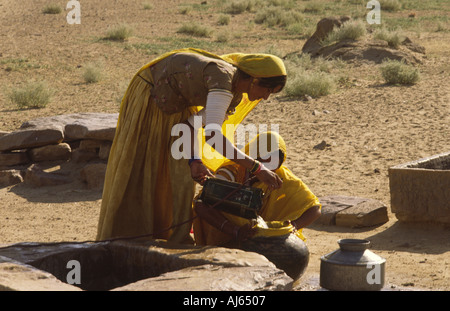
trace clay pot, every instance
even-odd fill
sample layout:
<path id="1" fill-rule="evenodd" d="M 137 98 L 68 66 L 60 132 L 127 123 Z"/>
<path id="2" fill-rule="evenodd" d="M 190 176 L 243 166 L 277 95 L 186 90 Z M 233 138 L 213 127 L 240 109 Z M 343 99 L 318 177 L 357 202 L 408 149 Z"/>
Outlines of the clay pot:
<path id="1" fill-rule="evenodd" d="M 256 252 L 266 257 L 270 261 L 275 264 L 276 267 L 282 270 L 295 281 L 301 277 L 305 271 L 309 262 L 309 251 L 305 242 L 293 233 L 279 236 L 269 236 L 265 237 L 261 236 L 250 239 L 242 242 L 241 248 L 246 251 Z"/>
<path id="2" fill-rule="evenodd" d="M 321 257 L 320 274 L 320 285 L 324 288 L 331 290 L 352 291 L 379 290 L 384 286 L 385 278 L 385 259 L 377 255 L 368 249 L 371 241 L 358 239 L 341 239 L 338 242 L 340 248 L 328 254 Z"/>

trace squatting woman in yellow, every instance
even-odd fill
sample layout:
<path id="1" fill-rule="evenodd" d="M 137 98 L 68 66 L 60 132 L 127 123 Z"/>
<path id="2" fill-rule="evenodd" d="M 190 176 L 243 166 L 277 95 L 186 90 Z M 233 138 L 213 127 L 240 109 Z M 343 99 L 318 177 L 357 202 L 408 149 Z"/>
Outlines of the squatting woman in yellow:
<path id="1" fill-rule="evenodd" d="M 216 172 L 216 177 L 234 182 L 243 183 L 248 186 L 262 188 L 265 194 L 262 207 L 258 214 L 264 221 L 274 225 L 266 230 L 259 225 L 255 226 L 247 219 L 226 213 L 207 206 L 200 202 L 196 202 L 195 211 L 200 217 L 195 218 L 194 223 L 195 242 L 199 245 L 213 245 L 238 247 L 241 241 L 256 235 L 279 235 L 294 232 L 299 238 L 306 240 L 301 231 L 320 217 L 321 213 L 321 205 L 318 199 L 305 184 L 284 165 L 287 156 L 285 143 L 282 137 L 275 132 L 265 132 L 259 134 L 245 146 L 244 152 L 251 155 L 265 163 L 267 168 L 272 170 L 284 181 L 279 189 L 270 189 L 263 183 L 253 179 L 253 175 L 249 170 L 230 161 L 225 162 Z"/>
<path id="2" fill-rule="evenodd" d="M 194 116 L 201 117 L 205 130 L 206 141 L 213 137 L 219 138 L 223 143 L 225 149 L 216 148 L 223 156 L 231 154 L 233 162 L 256 172 L 258 179 L 273 189 L 279 188 L 283 182 L 277 175 L 262 164 L 234 147 L 229 138 L 230 134 L 221 130 L 228 124 L 239 124 L 260 100 L 268 98 L 271 93 L 279 92 L 286 84 L 286 70 L 282 60 L 272 55 L 235 53 L 219 56 L 199 49 L 183 49 L 167 53 L 144 66 L 135 74 L 122 101 L 116 132 L 107 167 L 97 234 L 97 240 L 153 234 L 151 237 L 182 243 L 191 243 L 189 233 L 191 228 L 192 202 L 195 192 L 194 180 L 200 183 L 221 164 L 191 153 L 191 158 L 176 159 L 171 153 L 171 146 L 176 138 L 172 134 L 172 128 L 179 123 L 191 124 Z M 195 131 L 191 142 L 195 144 Z"/>

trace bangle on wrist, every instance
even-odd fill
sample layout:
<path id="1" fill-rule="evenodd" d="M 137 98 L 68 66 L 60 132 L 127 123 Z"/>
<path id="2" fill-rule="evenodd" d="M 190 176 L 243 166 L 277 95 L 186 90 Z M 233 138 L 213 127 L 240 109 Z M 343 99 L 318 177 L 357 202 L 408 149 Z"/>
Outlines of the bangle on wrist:
<path id="1" fill-rule="evenodd" d="M 254 162 L 252 168 L 248 171 L 250 171 L 250 173 L 254 174 L 260 171 L 262 166 L 262 165 L 258 160 L 254 160 Z"/>

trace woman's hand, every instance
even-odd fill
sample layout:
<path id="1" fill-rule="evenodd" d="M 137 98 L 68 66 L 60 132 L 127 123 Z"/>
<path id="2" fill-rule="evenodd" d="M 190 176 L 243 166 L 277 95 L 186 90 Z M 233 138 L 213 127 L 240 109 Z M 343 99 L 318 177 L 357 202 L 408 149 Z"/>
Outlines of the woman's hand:
<path id="1" fill-rule="evenodd" d="M 190 164 L 191 175 L 192 179 L 202 185 L 203 185 L 207 178 L 210 177 L 214 177 L 214 176 L 208 168 L 200 161 L 195 161 Z"/>
<path id="2" fill-rule="evenodd" d="M 279 189 L 281 186 L 283 181 L 282 180 L 276 173 L 268 169 L 262 165 L 261 169 L 256 173 L 255 174 L 259 181 L 263 182 L 268 185 L 269 189 L 271 190 L 275 189 Z"/>

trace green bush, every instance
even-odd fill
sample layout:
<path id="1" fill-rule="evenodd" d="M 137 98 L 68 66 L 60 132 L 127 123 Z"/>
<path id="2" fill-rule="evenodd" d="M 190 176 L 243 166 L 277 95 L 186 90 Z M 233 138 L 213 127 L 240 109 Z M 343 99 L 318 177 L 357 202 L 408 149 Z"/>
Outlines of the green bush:
<path id="1" fill-rule="evenodd" d="M 92 63 L 85 66 L 83 74 L 83 79 L 84 79 L 86 83 L 94 83 L 99 82 L 102 78 L 103 77 L 102 70 L 98 64 L 97 64 Z"/>
<path id="2" fill-rule="evenodd" d="M 117 41 L 124 41 L 128 39 L 132 34 L 133 33 L 133 29 L 129 26 L 125 24 L 121 24 L 114 27 L 108 30 L 105 38 L 106 40 Z"/>
<path id="3" fill-rule="evenodd" d="M 381 29 L 377 30 L 376 30 L 373 35 L 375 39 L 386 41 L 388 44 L 390 46 L 397 49 L 401 44 L 402 40 L 404 39 L 402 35 L 397 31 L 390 31 L 384 28 Z"/>
<path id="4" fill-rule="evenodd" d="M 380 7 L 382 11 L 386 11 L 393 12 L 400 10 L 402 6 L 400 2 L 397 0 L 379 0 L 380 4 Z"/>
<path id="5" fill-rule="evenodd" d="M 210 36 L 212 32 L 211 30 L 203 26 L 196 24 L 185 24 L 177 30 L 177 33 L 185 34 L 197 37 L 210 37 Z"/>
<path id="6" fill-rule="evenodd" d="M 59 5 L 55 4 L 49 4 L 45 6 L 42 12 L 45 14 L 58 14 L 62 12 L 62 8 Z"/>
<path id="7" fill-rule="evenodd" d="M 17 88 L 13 88 L 8 95 L 11 102 L 20 109 L 42 108 L 46 107 L 50 100 L 53 93 L 48 87 L 45 82 L 29 82 L 22 87 Z"/>
<path id="8" fill-rule="evenodd" d="M 367 31 L 365 22 L 358 20 L 351 20 L 342 24 L 341 27 L 335 27 L 322 42 L 323 47 L 324 46 L 347 39 L 356 40 L 366 35 Z"/>
<path id="9" fill-rule="evenodd" d="M 381 73 L 383 78 L 387 84 L 391 84 L 410 85 L 417 83 L 420 79 L 420 75 L 419 70 L 411 65 L 407 65 L 404 61 L 391 60 L 387 60 L 382 63 L 381 68 Z"/>
<path id="10" fill-rule="evenodd" d="M 265 24 L 270 27 L 279 26 L 284 27 L 288 27 L 292 25 L 300 22 L 304 20 L 304 18 L 302 14 L 296 11 L 283 9 L 282 7 L 268 7 L 256 13 L 255 20 L 254 18 L 255 23 L 260 24 Z"/>
<path id="11" fill-rule="evenodd" d="M 305 71 L 303 72 L 289 77 L 285 90 L 286 95 L 293 97 L 300 97 L 308 95 L 314 98 L 327 95 L 332 93 L 336 87 L 335 79 L 330 75 L 323 72 L 309 71 Z"/>
<path id="12" fill-rule="evenodd" d="M 224 12 L 230 14 L 241 14 L 245 12 L 250 12 L 254 9 L 255 3 L 254 1 L 250 0 L 234 0 L 225 8 Z"/>
<path id="13" fill-rule="evenodd" d="M 226 15 L 220 15 L 218 21 L 218 25 L 228 25 L 230 22 L 230 16 Z"/>

